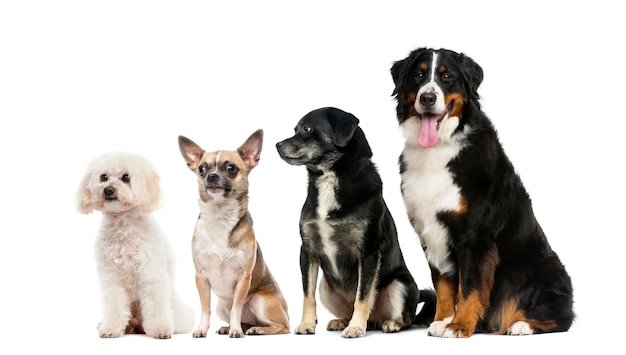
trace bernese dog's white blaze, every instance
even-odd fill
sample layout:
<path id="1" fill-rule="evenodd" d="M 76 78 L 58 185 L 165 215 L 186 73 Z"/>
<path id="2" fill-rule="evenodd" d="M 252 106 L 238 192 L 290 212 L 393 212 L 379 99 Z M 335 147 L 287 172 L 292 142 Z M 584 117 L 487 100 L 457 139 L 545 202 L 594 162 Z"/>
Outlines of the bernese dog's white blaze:
<path id="1" fill-rule="evenodd" d="M 415 110 L 421 115 L 427 112 L 439 115 L 445 111 L 446 109 L 443 90 L 436 81 L 438 75 L 437 71 L 438 63 L 437 64 L 438 57 L 438 53 L 434 51 L 430 70 L 430 78 L 428 82 L 419 89 L 415 103 Z M 420 103 L 420 97 L 426 93 L 431 93 L 436 96 L 436 100 L 433 106 L 427 107 Z"/>

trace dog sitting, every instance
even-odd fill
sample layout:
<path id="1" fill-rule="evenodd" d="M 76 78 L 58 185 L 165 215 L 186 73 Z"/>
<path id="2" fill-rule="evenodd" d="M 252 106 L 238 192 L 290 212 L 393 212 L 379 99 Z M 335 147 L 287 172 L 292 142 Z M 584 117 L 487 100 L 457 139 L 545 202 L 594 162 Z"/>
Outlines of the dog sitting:
<path id="1" fill-rule="evenodd" d="M 158 176 L 151 164 L 142 156 L 123 153 L 108 153 L 97 158 L 91 163 L 82 179 L 77 194 L 77 206 L 81 213 L 88 214 L 96 210 L 103 214 L 102 226 L 96 241 L 96 258 L 103 304 L 103 314 L 98 329 L 101 338 L 119 337 L 125 333 L 144 333 L 152 337 L 162 339 L 171 338 L 172 334 L 189 332 L 193 325 L 193 311 L 181 301 L 174 289 L 174 256 L 167 239 L 150 213 L 160 205 L 161 193 Z"/>
<path id="2" fill-rule="evenodd" d="M 258 129 L 235 151 L 220 150 L 213 152 L 206 152 L 190 139 L 179 135 L 178 141 L 181 153 L 191 171 L 197 176 L 200 198 L 200 214 L 196 224 L 192 243 L 193 259 L 196 269 L 196 283 L 202 306 L 201 322 L 197 330 L 193 333 L 193 337 L 205 337 L 209 328 L 211 311 L 210 298 L 212 291 L 218 296 L 217 312 L 219 317 L 230 324 L 217 330 L 218 334 L 227 334 L 233 339 L 249 335 L 276 334 L 290 333 L 287 303 L 265 262 L 259 245 L 255 238 L 251 216 L 248 210 L 248 174 L 259 162 L 264 132 Z"/>
<path id="3" fill-rule="evenodd" d="M 320 286 L 320 296 L 324 305 L 338 318 L 328 323 L 327 330 L 341 330 L 344 338 L 363 337 L 368 329 L 381 329 L 385 333 L 396 332 L 415 324 L 427 325 L 433 319 L 435 295 L 432 290 L 419 290 L 404 261 L 397 235 L 395 224 L 382 196 L 382 181 L 371 159 L 372 152 L 357 118 L 351 114 L 335 108 L 322 108 L 308 113 L 297 124 L 294 136 L 276 144 L 280 158 L 292 165 L 305 165 L 308 172 L 308 195 L 301 212 L 300 227 L 302 242 L 300 259 L 304 296 L 302 323 L 295 330 L 295 334 L 314 334 L 317 321 L 315 296 L 319 267 L 324 271 Z M 417 304 L 426 302 L 417 316 Z"/>
<path id="4" fill-rule="evenodd" d="M 492 123 L 481 110 L 477 90 L 483 79 L 483 69 L 468 56 L 445 49 L 420 48 L 411 52 L 408 57 L 393 64 L 391 72 L 395 86 L 394 94 L 397 101 L 397 119 L 406 141 L 400 159 L 401 189 L 409 218 L 420 239 L 431 269 L 437 296 L 437 309 L 434 322 L 429 326 L 429 335 L 441 337 L 468 337 L 477 332 L 520 335 L 568 330 L 573 322 L 573 291 L 570 278 L 558 256 L 551 248 L 533 212 L 530 198 L 512 164 L 505 154 Z"/>

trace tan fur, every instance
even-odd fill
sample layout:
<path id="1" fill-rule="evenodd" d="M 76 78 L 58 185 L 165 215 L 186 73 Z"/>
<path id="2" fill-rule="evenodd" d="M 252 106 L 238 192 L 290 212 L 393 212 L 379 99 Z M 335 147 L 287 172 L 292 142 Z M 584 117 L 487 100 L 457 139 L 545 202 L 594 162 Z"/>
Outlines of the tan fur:
<path id="1" fill-rule="evenodd" d="M 251 215 L 248 211 L 248 174 L 258 163 L 261 150 L 263 134 L 262 130 L 258 130 L 249 137 L 244 144 L 235 151 L 224 151 L 206 152 L 196 144 L 183 136 L 179 136 L 179 147 L 188 167 L 197 175 L 200 198 L 200 215 L 197 222 L 192 243 L 193 258 L 196 271 L 196 283 L 200 298 L 202 309 L 201 321 L 197 330 L 193 333 L 193 337 L 205 337 L 210 325 L 211 303 L 211 291 L 218 297 L 217 312 L 219 317 L 230 325 L 217 329 L 218 333 L 237 338 L 245 335 L 276 334 L 289 333 L 289 321 L 287 305 L 278 285 L 264 261 L 262 253 L 255 237 Z"/>
<path id="2" fill-rule="evenodd" d="M 457 289 L 458 285 L 445 275 L 440 275 L 440 276 L 435 286 L 437 294 L 437 300 L 436 311 L 434 319 L 436 321 L 442 321 L 446 318 L 454 316 L 455 309 Z"/>
<path id="3" fill-rule="evenodd" d="M 296 334 L 314 334 L 317 321 L 316 309 L 317 307 L 315 295 L 315 287 L 310 287 L 308 293 L 304 295 L 302 317 L 301 323 L 299 325 L 296 329 Z M 315 285 L 317 282 L 319 268 L 319 264 L 315 262 L 312 262 L 309 269 L 309 284 Z"/>

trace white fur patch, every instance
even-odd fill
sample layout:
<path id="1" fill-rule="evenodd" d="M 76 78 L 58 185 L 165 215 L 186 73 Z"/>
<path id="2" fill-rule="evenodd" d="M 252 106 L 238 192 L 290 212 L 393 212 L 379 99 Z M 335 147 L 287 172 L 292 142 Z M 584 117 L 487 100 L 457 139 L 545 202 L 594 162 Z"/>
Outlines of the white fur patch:
<path id="1" fill-rule="evenodd" d="M 385 291 L 389 293 L 389 298 L 388 309 L 391 315 L 390 319 L 402 319 L 402 313 L 404 309 L 405 305 L 405 301 L 406 287 L 402 282 L 394 281 L 389 285 Z"/>
<path id="2" fill-rule="evenodd" d="M 245 259 L 239 249 L 228 248 L 228 240 L 230 233 L 238 221 L 240 205 L 236 200 L 225 200 L 221 203 L 209 202 L 200 202 L 200 216 L 196 223 L 194 249 L 194 258 L 202 273 L 202 277 L 208 280 L 213 292 L 220 297 L 232 297 L 234 286 L 240 276 L 233 271 L 239 269 L 236 265 L 245 264 Z"/>
<path id="3" fill-rule="evenodd" d="M 323 246 L 324 252 L 329 258 L 334 274 L 339 275 L 338 269 L 335 260 L 337 248 L 330 240 L 333 235 L 334 231 L 333 227 L 327 221 L 329 211 L 336 209 L 340 207 L 336 199 L 335 192 L 338 183 L 336 175 L 331 171 L 327 171 L 315 182 L 318 190 L 318 205 L 317 209 L 318 219 L 317 224 L 322 242 Z"/>
<path id="4" fill-rule="evenodd" d="M 508 329 L 507 334 L 510 335 L 532 335 L 533 331 L 528 323 L 524 321 L 517 321 Z"/>
<path id="5" fill-rule="evenodd" d="M 448 244 L 449 236 L 445 226 L 438 221 L 437 213 L 443 211 L 455 211 L 460 209 L 460 189 L 454 182 L 447 165 L 449 161 L 459 154 L 463 147 L 464 133 L 452 140 L 448 134 L 447 139 L 441 139 L 435 146 L 428 148 L 421 147 L 415 142 L 419 131 L 420 121 L 417 117 L 411 117 L 400 125 L 405 136 L 406 144 L 403 152 L 406 168 L 402 175 L 402 188 L 404 201 L 408 215 L 413 221 L 414 227 L 420 238 L 422 245 L 426 247 L 426 256 L 429 263 L 444 274 L 454 271 L 454 266 L 449 257 Z M 439 131 L 440 136 L 443 132 L 453 132 L 458 125 L 458 117 L 447 117 L 441 124 Z"/>
<path id="6" fill-rule="evenodd" d="M 449 317 L 439 321 L 435 321 L 431 323 L 428 329 L 428 335 L 436 337 L 446 337 L 445 335 L 447 328 L 446 326 L 452 321 L 453 317 Z"/>
<path id="7" fill-rule="evenodd" d="M 379 290 L 375 300 L 376 306 L 372 308 L 372 312 L 370 314 L 370 320 L 380 320 L 378 319 L 402 322 L 403 318 L 403 312 L 405 305 L 405 297 L 407 293 L 406 285 L 396 280 L 395 280 L 383 289 Z M 390 331 L 393 331 L 393 324 L 388 325 Z"/>
<path id="8" fill-rule="evenodd" d="M 235 200 L 226 200 L 222 202 L 216 203 L 211 201 L 207 202 L 200 201 L 200 215 L 196 225 L 196 236 L 209 244 L 217 244 L 221 245 L 226 242 L 231 231 L 238 222 L 239 218 L 240 204 Z"/>

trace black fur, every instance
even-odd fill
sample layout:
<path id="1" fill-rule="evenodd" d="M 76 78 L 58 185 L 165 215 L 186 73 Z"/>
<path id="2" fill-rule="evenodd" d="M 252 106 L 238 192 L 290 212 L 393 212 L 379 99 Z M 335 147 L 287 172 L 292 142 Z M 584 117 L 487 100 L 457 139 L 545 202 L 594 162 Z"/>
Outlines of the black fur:
<path id="1" fill-rule="evenodd" d="M 417 91 L 431 79 L 420 80 L 416 72 L 418 66 L 430 65 L 434 51 L 439 53 L 438 68 L 444 67 L 453 80 L 435 79 L 445 95 L 456 98 L 454 104 L 462 104 L 459 114 L 459 124 L 450 137 L 464 147 L 446 164 L 454 183 L 459 189 L 463 207 L 458 210 L 433 210 L 437 221 L 447 232 L 450 261 L 454 266 L 454 271 L 445 275 L 430 263 L 435 287 L 444 276 L 463 291 L 457 298 L 468 298 L 474 292 L 484 292 L 489 296 L 484 301 L 474 329 L 458 316 L 462 310 L 456 310 L 455 317 L 447 327 L 459 336 L 468 336 L 475 332 L 506 332 L 509 325 L 502 314 L 508 310 L 501 308 L 512 302 L 523 315 L 509 321 L 522 320 L 530 323 L 534 333 L 567 331 L 573 322 L 573 291 L 570 278 L 555 252 L 551 248 L 533 212 L 530 198 L 512 164 L 504 152 L 492 123 L 480 108 L 478 89 L 483 77 L 483 72 L 479 65 L 466 55 L 443 49 L 437 51 L 427 48 L 420 48 L 410 53 L 408 57 L 393 64 L 391 71 L 395 86 L 397 121 L 404 126 L 407 121 L 421 119 L 416 110 Z M 411 182 L 407 177 L 425 173 L 411 161 L 406 158 L 406 149 L 400 157 L 400 169 L 405 200 L 411 201 L 406 191 Z M 435 321 L 440 321 L 446 310 L 439 310 Z M 409 148 L 428 154 L 429 148 Z M 415 227 L 415 216 L 408 215 Z M 407 141 L 407 148 L 414 143 Z M 429 245 L 423 245 L 426 251 Z"/>
<path id="2" fill-rule="evenodd" d="M 329 287 L 328 295 L 349 310 L 349 314 L 332 304 L 325 304 L 338 318 L 350 320 L 354 308 L 355 298 L 362 301 L 368 297 L 369 286 L 374 282 L 379 297 L 394 280 L 404 285 L 405 293 L 403 297 L 402 329 L 414 324 L 426 325 L 433 320 L 435 296 L 432 290 L 419 290 L 404 261 L 397 237 L 396 226 L 382 196 L 382 181 L 371 159 L 372 152 L 357 118 L 351 114 L 335 108 L 322 108 L 308 113 L 297 124 L 294 136 L 276 144 L 282 159 L 293 165 L 305 165 L 308 172 L 308 195 L 301 212 L 300 227 L 302 241 L 300 261 L 305 298 L 317 286 L 309 284 L 309 267 L 318 263 L 323 273 L 323 279 Z M 337 206 L 328 210 L 328 216 L 319 216 L 320 181 L 336 176 L 336 184 L 332 192 Z M 382 324 L 388 320 L 386 312 L 387 303 L 375 302 L 368 321 L 368 329 L 383 327 L 383 331 L 396 331 L 400 329 L 386 329 Z M 320 230 L 320 222 L 333 226 L 329 242 L 336 247 L 336 255 L 330 255 L 325 252 L 324 243 Z M 359 267 L 363 271 L 360 283 L 361 293 L 355 296 L 359 281 Z M 420 313 L 416 318 L 416 309 L 419 302 L 426 302 Z M 333 269 L 333 261 L 337 266 L 337 274 Z"/>

